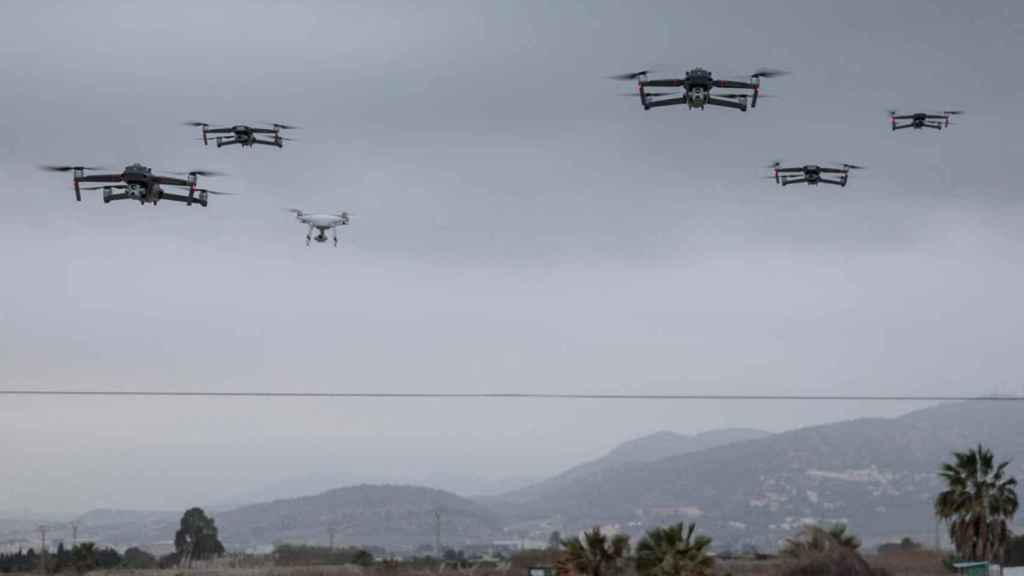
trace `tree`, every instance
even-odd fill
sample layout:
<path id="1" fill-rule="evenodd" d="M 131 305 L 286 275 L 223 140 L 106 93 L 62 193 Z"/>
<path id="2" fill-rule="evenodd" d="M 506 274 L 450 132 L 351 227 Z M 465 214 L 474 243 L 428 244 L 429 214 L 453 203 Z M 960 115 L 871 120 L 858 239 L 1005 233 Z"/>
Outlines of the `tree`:
<path id="1" fill-rule="evenodd" d="M 82 542 L 73 547 L 71 553 L 71 561 L 74 568 L 77 573 L 82 574 L 96 568 L 97 564 L 95 543 L 91 542 Z"/>
<path id="2" fill-rule="evenodd" d="M 559 531 L 555 530 L 550 533 L 548 540 L 548 550 L 556 551 L 561 549 L 562 541 L 561 535 Z"/>
<path id="3" fill-rule="evenodd" d="M 695 524 L 680 523 L 671 526 L 652 528 L 636 545 L 636 568 L 638 573 L 645 576 L 671 576 L 690 575 L 701 576 L 711 572 L 715 559 L 708 554 L 712 539 L 703 535 L 694 536 Z"/>
<path id="4" fill-rule="evenodd" d="M 837 549 L 842 549 L 854 552 L 860 547 L 860 541 L 856 536 L 848 533 L 846 525 L 841 523 L 830 525 L 827 529 L 817 526 L 805 526 L 796 537 L 787 539 L 785 544 L 780 551 L 780 555 L 792 558 L 797 558 L 810 555 L 827 553 Z"/>
<path id="5" fill-rule="evenodd" d="M 935 514 L 948 525 L 950 537 L 960 559 L 975 561 L 1000 561 L 1010 537 L 1008 526 L 1017 510 L 1016 480 L 1005 472 L 1009 461 L 996 465 L 993 453 L 979 444 L 976 448 L 963 452 L 953 452 L 953 463 L 943 463 L 939 473 L 947 488 L 937 496 L 934 505 Z"/>
<path id="6" fill-rule="evenodd" d="M 622 568 L 623 559 L 629 553 L 629 539 L 627 535 L 617 534 L 610 538 L 601 531 L 599 527 L 595 527 L 590 531 L 586 532 L 580 537 L 566 539 L 561 542 L 563 550 L 561 557 L 555 565 L 560 575 L 606 576 L 613 574 Z"/>
<path id="7" fill-rule="evenodd" d="M 191 567 L 193 560 L 202 560 L 219 555 L 224 553 L 224 548 L 218 537 L 218 532 L 214 520 L 206 515 L 201 508 L 195 507 L 186 511 L 181 520 L 179 529 L 176 533 L 174 543 L 176 551 L 187 567 Z"/>
<path id="8" fill-rule="evenodd" d="M 126 568 L 137 570 L 144 569 L 153 569 L 159 567 L 159 562 L 155 556 L 137 547 L 131 547 L 125 550 L 123 558 L 123 563 Z"/>

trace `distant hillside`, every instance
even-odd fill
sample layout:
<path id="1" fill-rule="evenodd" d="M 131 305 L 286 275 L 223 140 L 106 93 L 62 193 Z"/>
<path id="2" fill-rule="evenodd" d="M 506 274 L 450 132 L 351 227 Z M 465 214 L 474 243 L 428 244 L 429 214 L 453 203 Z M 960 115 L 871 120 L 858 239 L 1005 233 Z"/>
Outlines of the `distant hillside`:
<path id="1" fill-rule="evenodd" d="M 476 503 L 448 492 L 416 486 L 362 485 L 332 490 L 317 495 L 250 505 L 216 514 L 216 521 L 226 546 L 230 548 L 252 548 L 265 547 L 277 542 L 299 542 L 325 545 L 328 541 L 328 527 L 333 523 L 337 528 L 335 542 L 339 545 L 374 545 L 397 549 L 407 549 L 434 542 L 434 510 L 442 510 L 442 534 L 446 545 L 486 542 L 500 532 L 501 524 L 493 513 Z"/>
<path id="2" fill-rule="evenodd" d="M 570 489 L 579 481 L 627 464 L 654 462 L 669 457 L 698 451 L 738 442 L 766 437 L 771 433 L 754 429 L 734 428 L 709 431 L 691 436 L 663 431 L 624 442 L 601 458 L 575 466 L 556 476 L 517 490 L 486 499 L 489 502 L 502 502 L 509 504 L 528 502 L 559 494 L 563 490 Z"/>
<path id="3" fill-rule="evenodd" d="M 862 419 L 802 429 L 648 462 L 633 462 L 609 468 L 598 474 L 580 476 L 554 490 L 539 491 L 535 496 L 498 507 L 520 526 L 532 524 L 545 531 L 554 525 L 570 531 L 596 524 L 618 524 L 636 534 L 651 526 L 694 518 L 721 543 L 772 546 L 806 520 L 844 520 L 868 541 L 905 535 L 932 539 L 935 526 L 931 511 L 932 499 L 939 489 L 936 471 L 953 449 L 965 449 L 980 442 L 995 450 L 998 457 L 1013 460 L 1012 473 L 1024 479 L 1024 405 L 1011 402 L 949 404 L 923 410 L 896 419 Z"/>

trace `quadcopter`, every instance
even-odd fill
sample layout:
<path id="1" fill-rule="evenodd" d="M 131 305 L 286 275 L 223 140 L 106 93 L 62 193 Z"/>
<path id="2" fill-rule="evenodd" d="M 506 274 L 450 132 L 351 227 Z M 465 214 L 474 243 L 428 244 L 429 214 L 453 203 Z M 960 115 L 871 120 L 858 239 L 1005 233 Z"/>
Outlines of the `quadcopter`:
<path id="1" fill-rule="evenodd" d="M 347 212 L 333 213 L 324 213 L 310 214 L 297 209 L 287 209 L 296 215 L 297 220 L 305 224 L 309 227 L 306 237 L 306 246 L 310 245 L 311 240 L 315 240 L 320 243 L 327 242 L 327 237 L 326 233 L 329 228 L 332 231 L 334 247 L 338 245 L 337 230 L 337 226 L 349 225 L 349 215 Z M 313 234 L 316 229 L 318 233 L 314 238 Z"/>
<path id="2" fill-rule="evenodd" d="M 186 122 L 185 125 L 202 128 L 202 140 L 205 146 L 209 144 L 208 135 L 214 135 L 216 144 L 218 148 L 235 144 L 245 147 L 251 147 L 258 144 L 283 148 L 283 142 L 293 140 L 280 135 L 281 130 L 291 130 L 299 127 L 275 123 L 269 124 L 270 128 L 262 128 L 245 125 L 236 125 L 228 127 L 211 128 L 209 124 L 202 122 Z"/>
<path id="3" fill-rule="evenodd" d="M 98 174 L 86 175 L 86 171 L 104 170 L 102 168 L 83 166 L 42 166 L 44 170 L 56 172 L 72 172 L 76 200 L 81 201 L 81 190 L 103 190 L 103 203 L 121 200 L 135 200 L 143 205 L 149 203 L 155 205 L 162 200 L 182 202 L 188 205 L 195 203 L 206 208 L 209 195 L 225 195 L 231 193 L 219 192 L 197 187 L 197 176 L 215 176 L 220 174 L 215 172 L 199 170 L 182 173 L 186 178 L 155 175 L 151 169 L 143 165 L 137 163 L 126 166 L 121 173 Z M 188 195 L 168 192 L 166 187 L 177 187 L 188 188 Z M 82 187 L 83 182 L 103 183 L 103 185 Z"/>
<path id="4" fill-rule="evenodd" d="M 649 70 L 612 76 L 612 79 L 628 81 L 636 80 L 638 84 L 638 92 L 630 95 L 639 96 L 644 109 L 685 104 L 690 109 L 703 109 L 707 105 L 717 106 L 746 111 L 749 97 L 750 108 L 755 107 L 759 96 L 761 78 L 769 78 L 786 74 L 781 70 L 761 69 L 751 74 L 749 81 L 726 80 L 715 79 L 710 71 L 700 68 L 693 68 L 685 73 L 684 78 L 673 78 L 648 80 Z M 748 93 L 712 93 L 713 88 L 720 88 L 751 91 Z M 647 91 L 648 88 L 683 88 L 682 92 Z"/>
<path id="5" fill-rule="evenodd" d="M 930 128 L 939 130 L 950 125 L 950 120 L 951 116 L 963 114 L 963 110 L 952 110 L 935 113 L 926 113 L 920 112 L 911 114 L 897 115 L 897 111 L 891 109 L 889 112 L 893 131 L 909 128 L 917 130 L 924 128 Z"/>
<path id="6" fill-rule="evenodd" d="M 777 184 L 784 186 L 791 184 L 804 183 L 814 186 L 822 183 L 846 187 L 850 170 L 856 170 L 863 169 L 863 166 L 841 163 L 838 168 L 815 165 L 807 165 L 796 167 L 782 167 L 778 161 L 769 166 L 775 171 L 773 177 Z M 828 175 L 839 175 L 833 178 Z"/>

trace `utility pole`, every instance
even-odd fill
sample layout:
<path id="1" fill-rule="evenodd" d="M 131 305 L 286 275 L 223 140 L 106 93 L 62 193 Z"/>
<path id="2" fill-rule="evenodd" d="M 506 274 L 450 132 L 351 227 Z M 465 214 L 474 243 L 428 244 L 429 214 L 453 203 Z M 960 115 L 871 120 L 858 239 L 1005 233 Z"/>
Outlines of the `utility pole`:
<path id="1" fill-rule="evenodd" d="M 40 533 L 41 541 L 41 570 L 44 575 L 47 571 L 47 559 L 46 536 L 48 529 L 46 525 L 39 525 L 36 530 Z"/>
<path id="2" fill-rule="evenodd" d="M 435 548 L 435 553 L 438 559 L 442 559 L 441 540 L 441 532 L 442 510 L 438 508 L 434 510 L 435 538 L 434 546 Z"/>
<path id="3" fill-rule="evenodd" d="M 73 547 L 77 545 L 77 534 L 80 524 L 77 520 L 73 520 L 75 521 L 70 522 L 70 527 L 72 528 L 73 536 Z"/>
<path id="4" fill-rule="evenodd" d="M 332 551 L 335 547 L 335 536 L 337 529 L 335 523 L 332 521 L 328 526 L 327 530 L 329 537 L 329 547 Z"/>

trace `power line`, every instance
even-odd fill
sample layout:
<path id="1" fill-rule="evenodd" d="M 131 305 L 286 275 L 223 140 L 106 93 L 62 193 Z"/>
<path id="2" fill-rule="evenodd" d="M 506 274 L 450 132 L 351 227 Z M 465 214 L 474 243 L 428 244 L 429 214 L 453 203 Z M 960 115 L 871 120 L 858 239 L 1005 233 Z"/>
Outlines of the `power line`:
<path id="1" fill-rule="evenodd" d="M 620 393 L 552 393 L 512 392 L 447 393 L 443 392 L 325 392 L 218 391 L 129 390 L 15 389 L 0 389 L 0 396 L 73 397 L 201 398 L 338 399 L 424 399 L 447 400 L 583 400 L 616 401 L 630 400 L 639 401 L 859 401 L 906 402 L 1024 402 L 1024 396 L 980 395 L 894 395 L 848 394 L 830 395 L 808 394 L 729 394 L 673 393 L 636 394 Z"/>

